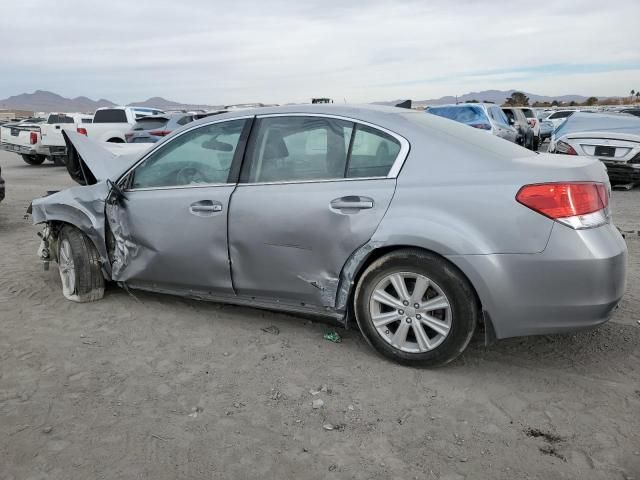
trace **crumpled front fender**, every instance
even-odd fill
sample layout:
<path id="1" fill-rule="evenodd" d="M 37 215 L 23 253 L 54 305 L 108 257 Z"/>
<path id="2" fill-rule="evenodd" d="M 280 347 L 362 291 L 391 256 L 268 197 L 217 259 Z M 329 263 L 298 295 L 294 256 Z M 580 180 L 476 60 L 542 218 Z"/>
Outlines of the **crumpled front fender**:
<path id="1" fill-rule="evenodd" d="M 106 246 L 105 215 L 105 200 L 109 192 L 106 182 L 100 182 L 90 186 L 80 186 L 67 189 L 48 196 L 32 200 L 32 219 L 34 224 L 53 222 L 63 222 L 73 225 L 90 238 L 100 255 L 104 277 L 110 278 L 111 269 Z"/>

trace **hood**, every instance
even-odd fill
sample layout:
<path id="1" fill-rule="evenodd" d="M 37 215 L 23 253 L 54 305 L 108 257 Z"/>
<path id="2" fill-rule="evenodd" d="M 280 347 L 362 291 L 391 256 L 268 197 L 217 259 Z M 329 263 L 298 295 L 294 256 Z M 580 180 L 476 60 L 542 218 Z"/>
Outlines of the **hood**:
<path id="1" fill-rule="evenodd" d="M 67 156 L 66 167 L 73 180 L 82 185 L 92 185 L 100 181 L 111 180 L 116 180 L 147 151 L 152 144 L 113 144 L 103 145 L 73 131 L 62 130 L 67 149 Z"/>

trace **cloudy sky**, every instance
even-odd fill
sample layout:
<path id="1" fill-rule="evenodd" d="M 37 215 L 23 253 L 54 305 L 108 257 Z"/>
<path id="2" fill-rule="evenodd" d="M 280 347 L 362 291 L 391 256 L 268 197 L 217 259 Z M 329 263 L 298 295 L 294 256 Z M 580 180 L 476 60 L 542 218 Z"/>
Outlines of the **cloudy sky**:
<path id="1" fill-rule="evenodd" d="M 640 0 L 564 0 L 560 1 L 484 0 L 245 0 L 89 0 L 25 0 L 2 2 L 0 9 L 0 98 L 38 89 L 49 90 L 70 97 L 106 98 L 121 103 L 159 96 L 182 102 L 218 104 L 260 101 L 278 103 L 307 101 L 314 96 L 329 96 L 338 101 L 364 102 L 402 98 L 424 99 L 488 89 L 518 89 L 546 95 L 577 94 L 602 96 L 625 95 L 632 88 L 640 90 Z"/>

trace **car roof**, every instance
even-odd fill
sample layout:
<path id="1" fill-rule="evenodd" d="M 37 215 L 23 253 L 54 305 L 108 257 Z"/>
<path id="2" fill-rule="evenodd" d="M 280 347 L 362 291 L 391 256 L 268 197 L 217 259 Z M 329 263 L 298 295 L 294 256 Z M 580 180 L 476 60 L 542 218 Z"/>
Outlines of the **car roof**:
<path id="1" fill-rule="evenodd" d="M 495 106 L 499 107 L 500 106 L 492 103 L 480 102 L 474 102 L 472 103 L 464 103 L 452 104 L 434 105 L 430 105 L 426 107 L 429 108 L 459 108 L 472 106 L 487 107 Z"/>

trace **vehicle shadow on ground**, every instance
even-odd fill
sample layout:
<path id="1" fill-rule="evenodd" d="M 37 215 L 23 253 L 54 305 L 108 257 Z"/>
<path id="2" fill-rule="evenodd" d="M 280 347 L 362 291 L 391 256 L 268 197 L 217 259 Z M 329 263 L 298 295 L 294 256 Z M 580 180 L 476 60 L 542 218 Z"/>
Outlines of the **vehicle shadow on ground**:
<path id="1" fill-rule="evenodd" d="M 629 365 L 629 358 L 635 358 L 640 362 L 640 329 L 636 326 L 609 322 L 597 328 L 576 333 L 512 338 L 500 340 L 486 347 L 483 328 L 479 326 L 465 352 L 456 360 L 444 368 L 454 369 L 475 367 L 484 362 L 499 362 L 530 369 L 549 368 L 572 371 L 578 368 L 602 373 L 613 365 Z M 342 338 L 341 347 L 345 349 L 345 362 L 389 362 L 372 349 L 361 334 L 354 320 L 345 328 L 336 321 L 322 317 L 284 313 L 228 304 L 195 300 L 163 294 L 140 291 L 126 291 L 110 283 L 105 294 L 112 301 L 121 302 L 129 295 L 132 301 L 143 303 L 152 303 L 162 308 L 184 309 L 184 314 L 179 315 L 180 321 L 190 322 L 189 312 L 197 312 L 199 316 L 204 315 L 213 329 L 240 324 L 249 331 L 256 331 L 274 325 L 282 336 L 292 335 L 306 337 L 301 343 L 318 343 L 329 342 L 322 337 L 327 331 L 336 330 Z"/>

